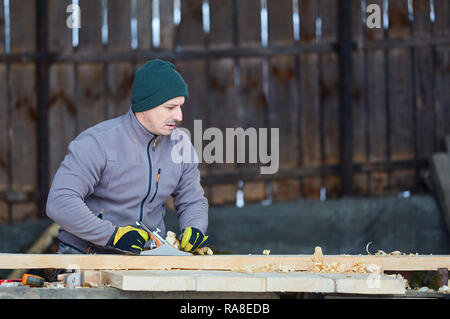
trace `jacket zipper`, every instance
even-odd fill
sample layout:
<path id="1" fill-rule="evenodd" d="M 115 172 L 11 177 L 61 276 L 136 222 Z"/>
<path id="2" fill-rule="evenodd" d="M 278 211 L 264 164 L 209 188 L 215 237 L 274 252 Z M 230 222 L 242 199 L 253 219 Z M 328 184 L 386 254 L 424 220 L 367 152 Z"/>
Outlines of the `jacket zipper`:
<path id="1" fill-rule="evenodd" d="M 156 179 L 156 183 L 155 192 L 151 199 L 149 203 L 152 203 L 158 191 L 158 188 L 159 180 L 161 172 L 161 168 L 158 169 L 158 174 Z"/>
<path id="2" fill-rule="evenodd" d="M 147 193 L 143 200 L 142 201 L 140 207 L 140 214 L 139 221 L 142 222 L 143 222 L 143 207 L 146 200 L 147 199 L 151 189 L 152 173 L 152 163 L 150 154 L 149 149 L 150 151 L 150 146 L 152 142 L 156 137 L 155 135 L 148 143 L 147 148 L 147 155 L 149 167 L 149 180 Z"/>

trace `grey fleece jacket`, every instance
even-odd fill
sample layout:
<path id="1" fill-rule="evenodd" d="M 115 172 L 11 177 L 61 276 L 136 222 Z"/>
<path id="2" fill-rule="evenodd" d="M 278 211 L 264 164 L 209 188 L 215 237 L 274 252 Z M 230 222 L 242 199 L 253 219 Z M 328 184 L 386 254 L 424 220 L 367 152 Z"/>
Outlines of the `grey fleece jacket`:
<path id="1" fill-rule="evenodd" d="M 171 194 L 174 199 L 174 205 L 177 212 L 181 229 L 189 226 L 197 228 L 206 235 L 208 223 L 208 202 L 204 195 L 197 163 L 189 161 L 172 160 L 171 154 L 174 150 L 182 152 L 181 148 L 189 147 L 193 153 L 193 147 L 186 134 L 182 133 L 182 139 L 172 140 L 170 136 L 155 136 L 142 126 L 130 108 L 127 113 L 119 117 L 102 122 L 80 133 L 69 145 L 68 152 L 55 174 L 48 196 L 46 210 L 47 216 L 60 225 L 59 240 L 84 252 L 92 245 L 105 246 L 112 235 L 116 226 L 134 225 L 138 219 L 151 228 L 159 227 L 165 237 L 165 203 Z M 183 132 L 176 127 L 172 134 Z"/>

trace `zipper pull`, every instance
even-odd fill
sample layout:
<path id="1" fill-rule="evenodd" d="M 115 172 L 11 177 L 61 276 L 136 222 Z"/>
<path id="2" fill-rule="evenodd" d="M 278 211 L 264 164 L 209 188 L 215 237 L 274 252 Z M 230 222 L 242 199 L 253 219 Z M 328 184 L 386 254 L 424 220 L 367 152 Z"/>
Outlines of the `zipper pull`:
<path id="1" fill-rule="evenodd" d="M 152 203 L 154 199 L 157 194 L 158 190 L 159 179 L 161 174 L 161 167 L 160 169 L 159 167 L 158 172 L 156 179 L 155 192 L 150 201 L 148 202 L 151 203 Z"/>
<path id="2" fill-rule="evenodd" d="M 156 179 L 156 185 L 158 185 L 160 176 L 161 174 L 161 167 L 160 169 L 159 167 L 158 172 Z"/>
<path id="3" fill-rule="evenodd" d="M 155 138 L 153 144 L 153 151 L 155 151 L 156 144 L 157 140 L 157 138 Z"/>

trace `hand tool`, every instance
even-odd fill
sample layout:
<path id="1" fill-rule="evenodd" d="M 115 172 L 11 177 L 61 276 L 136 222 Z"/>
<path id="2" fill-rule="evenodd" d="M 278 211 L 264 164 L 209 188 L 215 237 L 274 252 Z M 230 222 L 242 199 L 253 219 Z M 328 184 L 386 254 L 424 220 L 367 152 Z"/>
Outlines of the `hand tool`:
<path id="1" fill-rule="evenodd" d="M 168 244 L 158 233 L 162 231 L 158 227 L 154 232 L 141 221 L 136 221 L 136 225 L 146 231 L 147 231 L 151 239 L 156 244 L 150 249 L 146 249 L 139 254 L 141 255 L 145 255 L 168 256 L 185 256 L 192 255 L 191 253 L 182 251 L 177 249 Z"/>
<path id="2" fill-rule="evenodd" d="M 45 281 L 42 277 L 34 275 L 28 274 L 24 274 L 21 279 L 12 279 L 0 280 L 0 284 L 5 283 L 18 282 L 28 286 L 35 287 L 43 287 Z"/>
<path id="3" fill-rule="evenodd" d="M 41 287 L 43 286 L 45 281 L 42 277 L 30 274 L 24 274 L 22 277 L 22 282 L 24 285 L 28 285 L 34 287 Z"/>

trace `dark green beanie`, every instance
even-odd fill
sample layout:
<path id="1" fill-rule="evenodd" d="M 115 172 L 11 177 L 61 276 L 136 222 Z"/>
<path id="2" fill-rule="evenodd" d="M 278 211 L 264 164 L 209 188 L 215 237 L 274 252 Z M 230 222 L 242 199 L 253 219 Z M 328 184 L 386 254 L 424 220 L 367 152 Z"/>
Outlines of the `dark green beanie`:
<path id="1" fill-rule="evenodd" d="M 188 97 L 188 87 L 187 85 L 172 63 L 157 59 L 146 62 L 140 69 L 138 69 L 135 73 L 134 81 L 132 87 L 131 101 L 132 105 L 132 110 L 135 112 L 142 112 L 158 106 L 173 98 L 181 96 Z"/>

